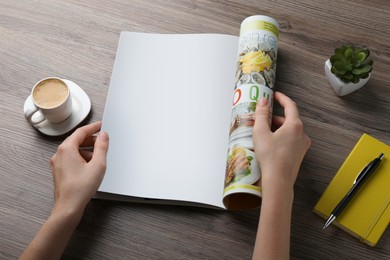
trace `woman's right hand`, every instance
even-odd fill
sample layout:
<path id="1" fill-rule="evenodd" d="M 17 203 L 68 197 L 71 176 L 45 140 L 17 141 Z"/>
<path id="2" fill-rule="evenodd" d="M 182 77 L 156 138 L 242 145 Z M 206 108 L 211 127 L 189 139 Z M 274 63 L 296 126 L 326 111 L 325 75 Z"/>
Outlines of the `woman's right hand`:
<path id="1" fill-rule="evenodd" d="M 253 134 L 254 150 L 262 172 L 262 187 L 265 192 L 268 186 L 280 185 L 284 184 L 292 188 L 296 180 L 301 163 L 305 155 L 311 144 L 311 140 L 304 131 L 303 125 L 300 119 L 297 106 L 289 97 L 279 92 L 275 92 L 275 100 L 283 107 L 284 111 L 285 117 L 273 116 L 273 126 L 277 128 L 273 133 L 269 124 L 271 112 L 269 103 L 267 99 L 260 99 L 257 105 L 255 115 L 255 124 L 253 130 Z"/>

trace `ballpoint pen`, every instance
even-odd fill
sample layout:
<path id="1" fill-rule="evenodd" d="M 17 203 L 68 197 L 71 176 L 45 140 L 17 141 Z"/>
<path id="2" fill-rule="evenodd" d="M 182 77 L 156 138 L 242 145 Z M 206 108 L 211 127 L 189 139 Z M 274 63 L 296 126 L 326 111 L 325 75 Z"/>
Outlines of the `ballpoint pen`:
<path id="1" fill-rule="evenodd" d="M 353 184 L 351 188 L 348 192 L 343 198 L 337 205 L 332 212 L 326 222 L 323 228 L 324 229 L 330 225 L 341 213 L 353 197 L 362 186 L 369 177 L 375 170 L 381 162 L 384 156 L 383 152 L 379 156 L 366 165 L 363 169 L 358 175 Z"/>

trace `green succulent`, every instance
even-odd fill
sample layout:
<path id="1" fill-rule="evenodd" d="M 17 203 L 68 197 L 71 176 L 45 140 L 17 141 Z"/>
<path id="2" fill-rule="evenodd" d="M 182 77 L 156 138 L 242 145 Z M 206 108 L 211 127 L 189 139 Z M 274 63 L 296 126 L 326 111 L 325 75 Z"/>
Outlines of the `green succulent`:
<path id="1" fill-rule="evenodd" d="M 335 53 L 331 56 L 330 61 L 332 65 L 331 72 L 344 82 L 347 83 L 351 82 L 356 84 L 361 79 L 367 78 L 372 70 L 373 60 L 368 58 L 371 52 L 366 48 L 357 48 L 353 46 L 348 45 L 344 45 L 340 47 L 335 49 Z"/>

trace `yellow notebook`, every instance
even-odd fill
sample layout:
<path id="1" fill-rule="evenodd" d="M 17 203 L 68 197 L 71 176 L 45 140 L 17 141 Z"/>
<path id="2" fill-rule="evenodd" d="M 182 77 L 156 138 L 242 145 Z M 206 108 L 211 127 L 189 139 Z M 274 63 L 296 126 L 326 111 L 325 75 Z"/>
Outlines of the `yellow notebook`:
<path id="1" fill-rule="evenodd" d="M 381 163 L 375 171 L 352 199 L 341 214 L 336 219 L 333 223 L 350 234 L 358 238 L 363 242 L 371 246 L 375 246 L 389 224 L 390 216 L 390 146 L 372 137 L 367 134 L 363 134 L 334 177 L 318 201 L 313 210 L 317 214 L 324 218 L 328 218 L 334 208 L 349 190 L 360 171 L 372 160 L 380 155 L 380 153 L 384 153 L 384 157 Z"/>

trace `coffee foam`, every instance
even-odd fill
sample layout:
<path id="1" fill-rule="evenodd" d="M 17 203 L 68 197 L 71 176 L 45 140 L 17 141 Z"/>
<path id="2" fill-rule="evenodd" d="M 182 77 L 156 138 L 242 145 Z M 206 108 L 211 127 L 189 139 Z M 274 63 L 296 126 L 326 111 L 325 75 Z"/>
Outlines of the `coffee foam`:
<path id="1" fill-rule="evenodd" d="M 33 97 L 34 101 L 39 107 L 46 108 L 53 108 L 58 106 L 62 104 L 66 99 L 68 95 L 68 89 L 64 82 L 58 79 L 47 79 L 38 84 L 34 89 L 33 93 Z"/>

